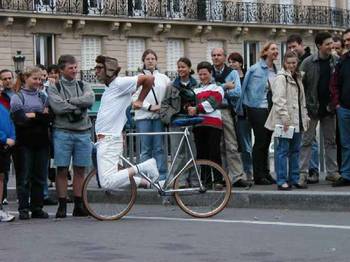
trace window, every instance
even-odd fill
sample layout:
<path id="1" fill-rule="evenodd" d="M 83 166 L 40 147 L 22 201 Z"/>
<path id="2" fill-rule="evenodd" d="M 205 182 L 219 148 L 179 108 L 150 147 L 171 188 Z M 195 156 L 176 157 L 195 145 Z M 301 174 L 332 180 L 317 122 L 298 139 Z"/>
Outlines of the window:
<path id="1" fill-rule="evenodd" d="M 244 54 L 245 68 L 249 68 L 249 67 L 257 62 L 259 49 L 259 43 L 254 41 L 245 41 L 244 44 Z"/>
<path id="2" fill-rule="evenodd" d="M 174 18 L 178 18 L 182 17 L 185 12 L 185 1 L 177 0 L 167 0 L 167 16 L 170 17 Z"/>
<path id="3" fill-rule="evenodd" d="M 211 51 L 215 48 L 224 48 L 224 41 L 218 40 L 208 40 L 207 51 L 207 61 L 211 62 L 212 61 L 211 56 Z"/>
<path id="4" fill-rule="evenodd" d="M 167 71 L 172 72 L 178 71 L 177 70 L 177 62 L 179 58 L 184 56 L 184 41 L 179 39 L 168 39 L 167 44 L 167 51 L 166 55 L 167 61 Z"/>
<path id="5" fill-rule="evenodd" d="M 55 63 L 55 52 L 54 39 L 54 35 L 39 34 L 34 36 L 34 48 L 35 60 L 35 64 L 41 64 L 46 66 Z"/>
<path id="6" fill-rule="evenodd" d="M 38 12 L 45 13 L 51 12 L 55 12 L 56 6 L 56 0 L 35 0 L 37 1 L 33 1 L 35 10 Z"/>
<path id="7" fill-rule="evenodd" d="M 128 0 L 128 12 L 129 16 L 141 16 L 145 15 L 146 2 L 145 1 L 147 0 Z"/>
<path id="8" fill-rule="evenodd" d="M 127 55 L 127 70 L 130 71 L 136 71 L 140 68 L 142 68 L 142 60 L 141 62 L 142 55 L 145 50 L 145 40 L 141 38 L 130 38 L 129 40 L 128 38 Z"/>
<path id="9" fill-rule="evenodd" d="M 82 40 L 81 53 L 81 69 L 84 70 L 90 70 L 94 68 L 96 63 L 95 62 L 96 57 L 101 54 L 101 42 L 102 42 L 100 37 L 90 36 L 83 36 Z"/>

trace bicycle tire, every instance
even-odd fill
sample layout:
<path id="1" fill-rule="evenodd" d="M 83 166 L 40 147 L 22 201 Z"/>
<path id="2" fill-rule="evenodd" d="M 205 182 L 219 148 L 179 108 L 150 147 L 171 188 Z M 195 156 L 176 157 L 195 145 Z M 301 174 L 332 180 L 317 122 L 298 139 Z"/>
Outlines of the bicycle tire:
<path id="1" fill-rule="evenodd" d="M 96 170 L 93 170 L 88 174 L 83 183 L 83 190 L 82 194 L 83 200 L 84 205 L 90 215 L 95 218 L 102 221 L 108 221 L 117 220 L 121 218 L 127 214 L 135 203 L 137 194 L 137 187 L 133 176 L 129 176 L 130 182 L 130 186 L 122 189 L 110 190 L 101 188 L 97 182 L 92 178 L 96 178 Z"/>
<path id="2" fill-rule="evenodd" d="M 193 192 L 184 192 L 182 191 L 174 192 L 175 200 L 179 207 L 185 212 L 193 217 L 204 218 L 212 217 L 222 211 L 226 206 L 229 200 L 230 200 L 232 185 L 229 177 L 222 167 L 210 160 L 195 160 L 201 179 L 202 183 L 206 185 L 206 190 L 202 191 L 200 190 Z M 190 188 L 200 188 L 193 184 L 199 184 L 197 176 L 190 174 L 195 174 L 194 163 L 192 163 L 182 171 L 177 177 L 174 182 L 173 188 L 176 190 Z M 211 205 L 209 202 L 216 199 L 217 198 L 219 199 Z M 204 173 L 210 171 L 210 179 L 207 174 Z M 221 182 L 222 186 L 222 190 L 218 188 Z M 215 184 L 215 180 L 220 183 Z M 198 202 L 195 200 L 201 200 Z"/>

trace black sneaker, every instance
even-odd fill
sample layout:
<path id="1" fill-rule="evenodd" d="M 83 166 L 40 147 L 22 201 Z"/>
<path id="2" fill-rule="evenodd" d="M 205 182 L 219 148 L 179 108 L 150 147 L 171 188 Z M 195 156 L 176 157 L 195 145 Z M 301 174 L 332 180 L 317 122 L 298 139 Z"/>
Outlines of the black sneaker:
<path id="1" fill-rule="evenodd" d="M 47 198 L 45 198 L 44 201 L 44 205 L 56 205 L 59 203 L 57 201 L 49 197 Z"/>
<path id="2" fill-rule="evenodd" d="M 75 206 L 73 210 L 73 214 L 72 215 L 76 217 L 85 217 L 89 215 L 89 214 L 86 209 L 82 206 Z"/>
<path id="3" fill-rule="evenodd" d="M 272 183 L 270 184 L 276 184 L 276 180 L 269 174 L 268 174 L 264 177 Z"/>
<path id="4" fill-rule="evenodd" d="M 255 185 L 272 185 L 273 183 L 271 181 L 266 178 L 257 178 L 259 179 L 255 179 Z"/>
<path id="5" fill-rule="evenodd" d="M 237 180 L 236 182 L 234 182 L 232 186 L 235 187 L 239 187 L 244 188 L 253 186 L 252 185 L 252 183 L 248 182 L 249 181 L 242 179 Z"/>
<path id="6" fill-rule="evenodd" d="M 32 218 L 45 219 L 49 218 L 49 214 L 41 209 L 33 211 L 32 212 L 31 216 Z"/>
<path id="7" fill-rule="evenodd" d="M 67 216 L 66 213 L 66 205 L 60 205 L 57 210 L 55 217 L 58 218 L 65 218 Z"/>
<path id="8" fill-rule="evenodd" d="M 311 169 L 310 171 L 309 169 L 309 173 L 307 177 L 307 183 L 310 184 L 314 184 L 319 183 L 319 172 L 315 170 Z"/>
<path id="9" fill-rule="evenodd" d="M 337 187 L 350 186 L 350 180 L 346 179 L 342 177 L 341 177 L 331 185 L 334 187 Z"/>
<path id="10" fill-rule="evenodd" d="M 22 220 L 26 220 L 30 219 L 29 213 L 30 212 L 26 210 L 22 210 L 20 211 L 19 212 L 19 219 Z"/>

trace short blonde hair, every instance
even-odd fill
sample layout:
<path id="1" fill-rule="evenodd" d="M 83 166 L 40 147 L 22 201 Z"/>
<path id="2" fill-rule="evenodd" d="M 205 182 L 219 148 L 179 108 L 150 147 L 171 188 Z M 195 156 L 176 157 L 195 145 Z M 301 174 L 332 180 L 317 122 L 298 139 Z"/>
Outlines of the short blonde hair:
<path id="1" fill-rule="evenodd" d="M 269 41 L 264 44 L 260 53 L 260 58 L 265 59 L 267 58 L 267 52 L 271 46 L 271 45 L 275 44 L 273 45 L 278 45 L 273 41 Z"/>

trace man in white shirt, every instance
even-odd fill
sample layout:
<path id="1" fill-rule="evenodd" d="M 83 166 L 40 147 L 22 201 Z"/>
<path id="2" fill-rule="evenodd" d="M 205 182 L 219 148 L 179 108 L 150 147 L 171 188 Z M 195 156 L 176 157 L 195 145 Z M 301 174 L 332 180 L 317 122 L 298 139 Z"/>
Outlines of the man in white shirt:
<path id="1" fill-rule="evenodd" d="M 135 93 L 138 87 L 143 86 L 138 98 L 134 103 L 134 108 L 138 109 L 142 107 L 143 101 L 154 84 L 154 76 L 141 75 L 130 77 L 117 77 L 120 70 L 117 59 L 101 55 L 96 58 L 96 76 L 99 81 L 107 85 L 102 97 L 100 108 L 98 112 L 95 126 L 95 130 L 97 137 L 97 162 L 99 178 L 102 187 L 110 189 L 127 186 L 129 183 L 129 176 L 133 176 L 137 185 L 143 187 L 149 187 L 149 182 L 142 178 L 134 176 L 141 172 L 147 175 L 152 181 L 156 181 L 159 175 L 155 159 L 152 158 L 137 165 L 126 169 L 118 170 L 119 157 L 123 151 L 123 145 L 122 130 L 127 120 L 126 115 L 126 109 L 131 104 L 132 98 L 132 94 Z"/>

